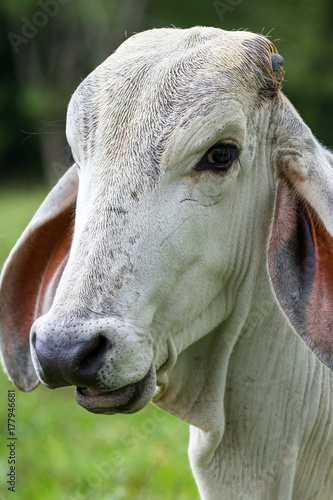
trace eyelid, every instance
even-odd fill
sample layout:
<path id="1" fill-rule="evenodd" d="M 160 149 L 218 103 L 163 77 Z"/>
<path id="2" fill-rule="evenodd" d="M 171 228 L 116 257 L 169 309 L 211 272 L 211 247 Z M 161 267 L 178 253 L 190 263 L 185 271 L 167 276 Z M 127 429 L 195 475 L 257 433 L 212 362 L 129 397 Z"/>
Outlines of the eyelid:
<path id="1" fill-rule="evenodd" d="M 207 153 L 208 153 L 212 150 L 222 146 L 231 146 L 235 147 L 239 152 L 240 150 L 240 148 L 238 144 L 234 141 L 230 139 L 225 139 L 227 140 L 222 140 L 215 143 L 208 149 Z"/>

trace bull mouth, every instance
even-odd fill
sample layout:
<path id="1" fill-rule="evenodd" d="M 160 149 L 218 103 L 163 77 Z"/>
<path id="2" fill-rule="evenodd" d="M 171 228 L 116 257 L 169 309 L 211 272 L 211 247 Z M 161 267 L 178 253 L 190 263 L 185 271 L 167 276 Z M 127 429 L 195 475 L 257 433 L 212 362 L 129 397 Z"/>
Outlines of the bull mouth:
<path id="1" fill-rule="evenodd" d="M 112 415 L 118 413 L 134 413 L 142 409 L 151 399 L 154 393 L 156 386 L 156 373 L 153 364 L 145 377 L 139 381 L 111 391 L 104 391 L 87 387 L 76 387 L 75 392 L 75 397 L 78 404 L 88 411 L 98 414 L 103 414 Z"/>

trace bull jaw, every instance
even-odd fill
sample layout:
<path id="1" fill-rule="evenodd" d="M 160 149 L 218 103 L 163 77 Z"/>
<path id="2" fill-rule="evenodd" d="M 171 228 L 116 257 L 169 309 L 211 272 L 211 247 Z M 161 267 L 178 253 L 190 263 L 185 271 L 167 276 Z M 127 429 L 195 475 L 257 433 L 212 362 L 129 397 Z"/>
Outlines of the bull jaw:
<path id="1" fill-rule="evenodd" d="M 156 372 L 153 364 L 146 376 L 141 380 L 112 391 L 104 391 L 88 388 L 76 387 L 75 394 L 77 403 L 85 409 L 93 413 L 110 415 L 118 413 L 133 413 L 142 409 L 151 399 L 154 393 L 156 386 Z"/>

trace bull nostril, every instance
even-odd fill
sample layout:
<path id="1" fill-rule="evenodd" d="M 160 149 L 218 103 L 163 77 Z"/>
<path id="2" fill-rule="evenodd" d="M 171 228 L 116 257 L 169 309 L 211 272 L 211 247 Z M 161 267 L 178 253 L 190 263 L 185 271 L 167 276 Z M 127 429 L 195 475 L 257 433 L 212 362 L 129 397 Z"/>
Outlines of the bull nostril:
<path id="1" fill-rule="evenodd" d="M 81 340 L 68 338 L 64 341 L 60 341 L 57 337 L 46 339 L 39 337 L 37 331 L 31 331 L 31 345 L 33 361 L 36 371 L 44 384 L 52 388 L 70 385 L 86 386 L 93 387 L 98 385 L 97 378 L 97 374 L 104 362 L 107 352 L 111 350 L 112 346 L 108 339 L 101 334 L 97 335 L 92 338 Z"/>
<path id="2" fill-rule="evenodd" d="M 94 374 L 97 366 L 104 357 L 105 353 L 111 350 L 112 346 L 108 339 L 101 335 L 96 338 L 96 342 L 94 346 L 92 346 L 91 350 L 80 359 L 78 366 L 78 372 L 81 376 L 86 377 L 90 376 Z"/>

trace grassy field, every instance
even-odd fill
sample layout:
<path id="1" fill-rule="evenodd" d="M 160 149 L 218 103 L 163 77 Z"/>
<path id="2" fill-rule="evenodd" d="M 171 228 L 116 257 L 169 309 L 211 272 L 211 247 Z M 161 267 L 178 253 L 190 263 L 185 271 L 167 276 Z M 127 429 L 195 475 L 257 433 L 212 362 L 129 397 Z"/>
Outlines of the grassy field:
<path id="1" fill-rule="evenodd" d="M 150 405 L 135 415 L 98 416 L 90 414 L 75 403 L 73 387 L 51 391 L 40 385 L 35 391 L 26 394 L 16 390 L 16 441 L 15 445 L 16 461 L 16 483 L 15 494 L 7 490 L 8 458 L 8 429 L 7 392 L 14 388 L 0 372 L 0 499 L 31 500 L 122 500 L 198 500 L 199 498 L 190 470 L 187 456 L 188 426 Z M 30 189 L 0 189 L 0 266 L 11 248 L 45 195 L 46 187 Z"/>

